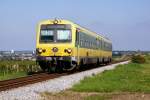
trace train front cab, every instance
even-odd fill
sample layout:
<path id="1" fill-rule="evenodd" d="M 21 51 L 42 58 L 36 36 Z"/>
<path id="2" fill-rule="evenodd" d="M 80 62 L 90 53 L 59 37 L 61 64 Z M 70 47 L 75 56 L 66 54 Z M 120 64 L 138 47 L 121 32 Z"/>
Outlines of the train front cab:
<path id="1" fill-rule="evenodd" d="M 36 59 L 39 64 L 44 71 L 54 70 L 53 71 L 59 70 L 57 71 L 67 70 L 71 70 L 75 68 L 77 64 L 77 57 L 75 57 L 75 51 L 76 53 L 74 46 L 75 48 L 75 33 L 76 29 L 73 27 L 72 23 L 69 22 L 64 20 L 59 21 L 58 20 L 56 24 L 54 21 L 50 21 L 49 20 L 45 21 L 42 21 L 39 25 L 37 29 L 37 34 L 36 47 L 37 59 Z"/>

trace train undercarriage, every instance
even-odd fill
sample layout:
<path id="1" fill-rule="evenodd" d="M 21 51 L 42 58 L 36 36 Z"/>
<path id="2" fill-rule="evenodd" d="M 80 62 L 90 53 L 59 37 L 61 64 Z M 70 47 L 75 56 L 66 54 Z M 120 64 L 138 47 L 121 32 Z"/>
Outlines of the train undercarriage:
<path id="1" fill-rule="evenodd" d="M 77 64 L 76 61 L 74 61 L 72 57 L 57 57 L 59 56 L 55 57 L 54 56 L 52 57 L 45 57 L 39 56 L 38 58 L 37 56 L 37 61 L 43 71 L 50 72 L 60 72 L 67 71 L 71 71 L 77 68 Z"/>
<path id="2" fill-rule="evenodd" d="M 65 56 L 67 57 L 57 57 L 59 56 L 55 57 L 54 56 L 52 57 L 46 57 L 38 56 L 37 59 L 37 61 L 43 71 L 48 72 L 58 72 L 58 73 L 66 71 L 71 71 L 79 69 L 79 67 L 86 65 L 94 64 L 98 65 L 103 64 L 107 64 L 111 62 L 111 58 L 103 59 L 99 59 L 95 58 L 97 59 L 82 58 L 80 59 L 80 63 L 81 64 L 77 65 L 77 61 L 75 57 Z"/>

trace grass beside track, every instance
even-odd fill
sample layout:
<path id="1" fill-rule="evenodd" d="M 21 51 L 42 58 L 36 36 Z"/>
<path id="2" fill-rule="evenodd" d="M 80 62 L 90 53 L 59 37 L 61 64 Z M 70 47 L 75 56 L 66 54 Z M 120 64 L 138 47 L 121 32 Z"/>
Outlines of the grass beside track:
<path id="1" fill-rule="evenodd" d="M 106 71 L 104 71 L 104 72 L 92 77 L 86 78 L 83 80 L 78 84 L 74 85 L 72 89 L 73 91 L 84 92 L 105 92 L 103 93 L 110 92 L 139 92 L 150 93 L 150 56 L 146 56 L 146 58 L 147 62 L 143 64 L 130 63 L 125 65 L 120 65 L 115 68 L 117 69 Z"/>
<path id="2" fill-rule="evenodd" d="M 27 76 L 27 73 L 25 72 L 18 72 L 16 73 L 12 73 L 4 75 L 1 75 L 0 73 L 0 81 L 5 80 L 12 79 L 16 78 L 23 77 Z"/>
<path id="3" fill-rule="evenodd" d="M 10 60 L 4 60 L 0 61 L 0 80 L 4 80 L 16 78 L 21 77 L 27 76 L 28 74 L 28 73 L 32 72 L 36 72 L 41 71 L 40 67 L 37 65 L 35 61 L 23 60 L 25 61 Z"/>

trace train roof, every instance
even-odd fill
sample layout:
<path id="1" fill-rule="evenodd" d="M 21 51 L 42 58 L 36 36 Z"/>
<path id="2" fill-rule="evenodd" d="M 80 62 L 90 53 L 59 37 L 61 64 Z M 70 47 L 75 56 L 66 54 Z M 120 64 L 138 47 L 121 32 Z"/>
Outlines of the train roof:
<path id="1" fill-rule="evenodd" d="M 51 23 L 52 23 L 56 20 L 57 20 L 62 23 L 67 24 L 71 24 L 75 26 L 75 27 L 87 32 L 96 36 L 97 37 L 101 38 L 106 41 L 110 43 L 111 43 L 111 40 L 108 38 L 102 35 L 92 31 L 80 25 L 68 20 L 60 19 L 49 19 L 45 20 L 40 21 L 39 25 L 40 23 L 40 25 L 43 24 L 47 24 L 47 20 L 48 21 Z"/>

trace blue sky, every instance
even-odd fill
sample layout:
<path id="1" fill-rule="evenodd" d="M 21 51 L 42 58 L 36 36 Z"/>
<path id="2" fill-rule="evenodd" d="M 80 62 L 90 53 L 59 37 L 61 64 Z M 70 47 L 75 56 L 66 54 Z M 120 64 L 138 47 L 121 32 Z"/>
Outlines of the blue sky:
<path id="1" fill-rule="evenodd" d="M 31 50 L 35 49 L 36 26 L 38 22 L 44 19 L 54 19 L 55 17 L 63 19 L 67 19 L 86 27 L 91 30 L 101 34 L 108 37 L 112 40 L 113 44 L 113 49 L 118 50 L 150 50 L 150 44 L 149 46 L 150 40 L 150 0 L 0 0 L 0 50 L 12 50 L 10 49 L 19 50 Z"/>

